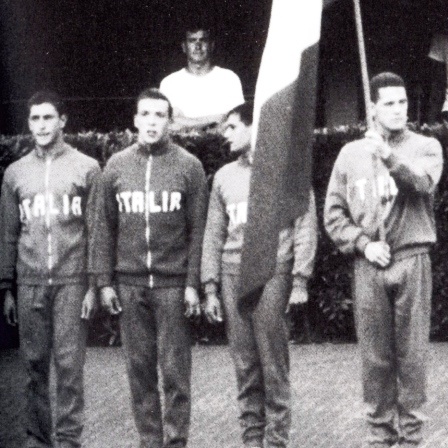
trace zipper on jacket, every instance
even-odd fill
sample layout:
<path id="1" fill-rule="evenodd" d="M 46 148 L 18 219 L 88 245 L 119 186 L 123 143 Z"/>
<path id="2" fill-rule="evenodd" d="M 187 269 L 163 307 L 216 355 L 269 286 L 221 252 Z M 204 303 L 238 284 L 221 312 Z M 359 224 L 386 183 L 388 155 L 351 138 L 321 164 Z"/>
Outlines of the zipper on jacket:
<path id="1" fill-rule="evenodd" d="M 51 228 L 50 191 L 50 185 L 49 187 L 50 179 L 50 175 L 51 159 L 49 156 L 46 161 L 45 180 L 45 193 L 46 201 L 45 212 L 45 216 L 47 235 L 47 239 L 48 271 L 49 275 L 48 282 L 50 286 L 52 283 L 52 269 L 53 265 L 52 252 L 52 239 Z"/>
<path id="2" fill-rule="evenodd" d="M 145 181 L 145 216 L 146 226 L 145 233 L 147 245 L 147 267 L 150 272 L 152 264 L 152 260 L 150 248 L 150 234 L 149 211 L 149 196 L 151 175 L 152 161 L 152 155 L 149 155 L 147 163 Z M 153 277 L 150 273 L 149 278 L 149 287 L 152 288 L 153 286 Z"/>

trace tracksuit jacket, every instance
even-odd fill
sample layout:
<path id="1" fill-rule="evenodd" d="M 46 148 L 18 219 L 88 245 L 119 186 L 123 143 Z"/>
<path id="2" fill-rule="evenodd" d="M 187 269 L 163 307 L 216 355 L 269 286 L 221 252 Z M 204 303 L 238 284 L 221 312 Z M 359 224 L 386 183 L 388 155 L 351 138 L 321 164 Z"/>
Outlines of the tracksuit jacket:
<path id="1" fill-rule="evenodd" d="M 250 177 L 252 168 L 247 156 L 243 155 L 236 161 L 228 164 L 221 168 L 215 175 L 208 211 L 207 224 L 204 237 L 203 254 L 201 272 L 201 280 L 205 287 L 205 292 L 215 292 L 221 281 L 221 276 L 226 274 L 237 275 L 240 271 L 241 251 L 243 242 L 244 230 L 247 219 L 247 210 L 249 194 Z M 309 210 L 304 216 L 298 219 L 288 228 L 280 232 L 277 256 L 277 264 L 276 273 L 292 273 L 294 286 L 301 284 L 304 288 L 313 270 L 314 259 L 317 243 L 317 224 L 314 195 L 311 191 Z"/>
<path id="2" fill-rule="evenodd" d="M 41 149 L 36 149 L 12 164 L 6 169 L 2 186 L 0 211 L 2 232 L 1 237 L 0 277 L 2 281 L 1 288 L 11 288 L 15 276 L 19 285 L 55 285 L 79 283 L 86 280 L 87 271 L 88 235 L 93 226 L 92 204 L 96 180 L 100 172 L 99 164 L 93 159 L 79 152 L 68 144 L 60 142 L 47 155 Z"/>
<path id="3" fill-rule="evenodd" d="M 385 219 L 386 240 L 390 247 L 395 260 L 419 253 L 428 252 L 430 245 L 436 241 L 436 232 L 433 208 L 435 189 L 441 175 L 443 163 L 441 144 L 435 139 L 422 136 L 407 130 L 391 142 L 392 153 L 388 159 L 382 161 L 370 150 L 372 143 L 365 139 L 349 143 L 341 151 L 335 163 L 328 189 L 325 207 L 325 227 L 330 237 L 342 252 L 363 254 L 366 246 L 369 242 L 379 240 L 378 230 L 381 220 Z"/>
<path id="4" fill-rule="evenodd" d="M 93 243 L 94 251 L 92 271 L 97 274 L 99 287 L 111 285 L 115 281 L 126 284 L 154 287 L 160 287 L 199 286 L 199 271 L 203 233 L 205 223 L 208 194 L 205 173 L 199 160 L 182 148 L 168 140 L 149 146 L 135 144 L 111 157 L 102 175 L 96 207 L 97 211 Z"/>

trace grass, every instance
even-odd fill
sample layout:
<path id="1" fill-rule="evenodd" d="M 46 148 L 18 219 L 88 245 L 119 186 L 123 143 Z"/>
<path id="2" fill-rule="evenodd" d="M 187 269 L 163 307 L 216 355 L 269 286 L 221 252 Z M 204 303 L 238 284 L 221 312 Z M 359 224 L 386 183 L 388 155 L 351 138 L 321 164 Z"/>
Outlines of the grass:
<path id="1" fill-rule="evenodd" d="M 291 447 L 310 448 L 360 448 L 364 429 L 362 414 L 359 353 L 356 344 L 324 344 L 291 346 L 292 423 Z M 227 346 L 196 346 L 193 351 L 192 404 L 192 419 L 189 448 L 241 448 L 234 372 Z M 85 370 L 86 418 L 83 446 L 90 448 L 129 448 L 138 446 L 138 439 L 132 418 L 128 385 L 121 348 L 89 348 Z M 24 436 L 23 425 L 23 375 L 21 363 L 16 350 L 0 350 L 0 447 L 5 448 L 18 448 L 22 446 Z M 430 349 L 429 370 L 429 400 L 423 411 L 429 416 L 426 441 L 420 448 L 448 448 L 448 433 L 446 429 L 448 410 L 448 343 L 433 344 Z"/>

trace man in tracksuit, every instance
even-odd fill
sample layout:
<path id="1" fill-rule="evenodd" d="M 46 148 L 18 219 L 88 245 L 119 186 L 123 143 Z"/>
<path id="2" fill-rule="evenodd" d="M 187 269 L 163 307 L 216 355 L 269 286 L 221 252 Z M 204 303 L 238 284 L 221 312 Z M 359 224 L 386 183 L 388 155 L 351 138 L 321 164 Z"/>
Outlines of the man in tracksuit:
<path id="1" fill-rule="evenodd" d="M 426 354 L 429 335 L 432 281 L 431 276 L 430 247 L 437 240 L 433 210 L 434 191 L 441 175 L 443 162 L 441 146 L 435 139 L 415 134 L 407 129 L 407 96 L 403 80 L 393 73 L 381 73 L 371 80 L 372 111 L 375 125 L 363 139 L 347 144 L 341 151 L 334 166 L 328 189 L 325 207 L 325 226 L 328 234 L 342 252 L 354 254 L 354 275 L 353 288 L 357 331 L 362 353 L 364 399 L 369 406 L 368 419 L 370 429 L 367 443 L 376 447 L 387 447 L 399 442 L 401 446 L 417 446 L 422 438 L 422 420 L 419 409 L 426 399 Z"/>
<path id="2" fill-rule="evenodd" d="M 156 89 L 146 89 L 137 99 L 134 123 L 138 131 L 138 142 L 112 157 L 104 170 L 97 202 L 97 214 L 94 237 L 94 272 L 98 274 L 98 285 L 101 289 L 101 302 L 112 313 L 120 312 L 122 306 L 121 328 L 126 356 L 135 421 L 140 437 L 140 448 L 183 447 L 187 444 L 190 416 L 190 390 L 191 356 L 188 317 L 200 313 L 198 293 L 201 249 L 208 197 L 205 174 L 199 160 L 169 140 L 168 131 L 172 115 L 172 108 L 167 98 Z M 158 386 L 158 366 L 161 373 L 164 393 L 163 414 Z"/>
<path id="3" fill-rule="evenodd" d="M 224 166 L 215 175 L 210 201 L 203 247 L 201 278 L 206 293 L 205 314 L 209 322 L 220 322 L 224 312 L 231 353 L 235 364 L 240 412 L 240 419 L 243 430 L 242 439 L 246 447 L 284 447 L 288 446 L 290 423 L 290 399 L 287 309 L 290 304 L 306 302 L 307 296 L 307 280 L 312 272 L 317 241 L 317 229 L 314 196 L 310 193 L 310 203 L 308 212 L 280 233 L 276 273 L 263 288 L 256 308 L 248 314 L 240 314 L 237 307 L 241 253 L 244 228 L 246 223 L 250 179 L 252 167 L 251 138 L 253 104 L 248 102 L 231 110 L 227 116 L 224 134 L 230 145 L 231 151 L 240 155 L 238 160 Z"/>
<path id="4" fill-rule="evenodd" d="M 83 371 L 87 329 L 85 320 L 91 316 L 95 303 L 94 286 L 88 288 L 87 274 L 88 264 L 89 238 L 93 224 L 92 201 L 95 181 L 100 172 L 99 163 L 63 142 L 63 131 L 66 121 L 62 103 L 57 95 L 51 92 L 37 92 L 29 101 L 29 127 L 35 141 L 35 147 L 28 155 L 10 165 L 5 172 L 1 195 L 1 255 L 0 266 L 1 288 L 6 289 L 4 311 L 8 322 L 14 326 L 17 320 L 16 307 L 11 291 L 13 280 L 17 280 L 18 290 L 17 294 L 20 342 L 27 371 L 27 448 L 54 447 L 52 440 L 52 413 L 50 407 L 48 388 L 51 356 L 53 355 L 56 377 L 55 441 L 58 448 L 79 448 L 82 428 L 83 396 Z"/>

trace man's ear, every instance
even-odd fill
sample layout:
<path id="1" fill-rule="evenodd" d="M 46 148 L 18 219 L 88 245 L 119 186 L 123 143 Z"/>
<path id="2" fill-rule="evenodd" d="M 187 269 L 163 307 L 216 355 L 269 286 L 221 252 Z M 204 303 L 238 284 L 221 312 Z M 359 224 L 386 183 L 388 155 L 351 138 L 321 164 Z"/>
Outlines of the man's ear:
<path id="1" fill-rule="evenodd" d="M 68 118 L 66 114 L 62 114 L 59 119 L 61 124 L 61 129 L 64 129 L 66 125 L 67 121 Z"/>
<path id="2" fill-rule="evenodd" d="M 187 52 L 186 43 L 183 41 L 181 45 L 183 53 L 186 54 Z"/>

